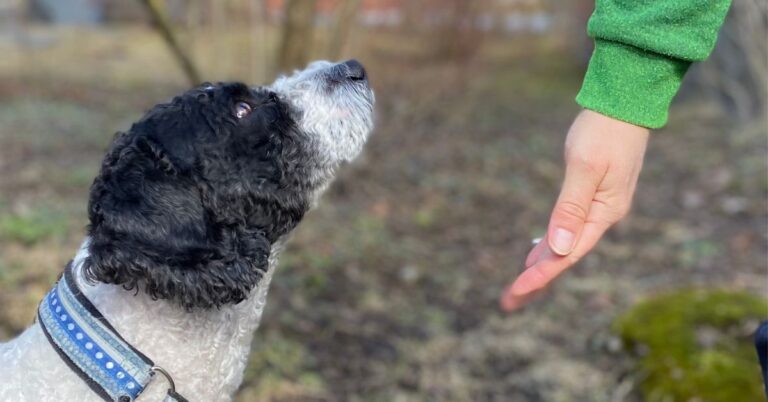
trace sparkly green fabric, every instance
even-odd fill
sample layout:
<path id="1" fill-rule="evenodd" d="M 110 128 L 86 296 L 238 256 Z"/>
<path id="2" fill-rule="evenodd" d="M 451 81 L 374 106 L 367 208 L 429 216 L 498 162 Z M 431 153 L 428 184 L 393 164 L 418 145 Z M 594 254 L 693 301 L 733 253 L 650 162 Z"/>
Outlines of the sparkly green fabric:
<path id="1" fill-rule="evenodd" d="M 717 38 L 717 34 L 730 5 L 731 0 L 597 0 L 595 11 L 589 20 L 588 34 L 595 39 L 595 48 L 581 90 L 575 100 L 583 107 L 618 119 L 649 128 L 660 128 L 666 123 L 670 104 L 679 87 L 685 73 L 692 62 L 704 60 L 711 53 Z"/>

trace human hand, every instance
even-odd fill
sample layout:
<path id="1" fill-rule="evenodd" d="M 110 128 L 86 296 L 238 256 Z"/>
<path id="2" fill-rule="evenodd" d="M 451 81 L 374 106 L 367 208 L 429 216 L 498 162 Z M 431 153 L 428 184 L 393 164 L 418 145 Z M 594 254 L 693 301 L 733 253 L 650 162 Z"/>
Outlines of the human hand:
<path id="1" fill-rule="evenodd" d="M 625 216 L 629 210 L 642 164 L 649 135 L 648 129 L 617 120 L 589 110 L 584 110 L 577 116 L 569 130 L 565 144 L 565 156 L 566 170 L 561 192 L 551 216 L 546 235 L 530 252 L 525 262 L 525 269 L 511 285 L 506 288 L 500 300 L 501 306 L 505 311 L 512 311 L 522 306 L 557 277 L 587 254 L 597 243 L 608 228 Z"/>

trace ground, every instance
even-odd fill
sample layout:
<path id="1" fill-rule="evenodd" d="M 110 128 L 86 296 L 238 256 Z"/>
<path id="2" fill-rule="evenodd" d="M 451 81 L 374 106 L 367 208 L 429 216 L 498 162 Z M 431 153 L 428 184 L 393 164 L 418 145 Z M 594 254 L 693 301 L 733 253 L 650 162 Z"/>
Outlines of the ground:
<path id="1" fill-rule="evenodd" d="M 316 210 L 305 219 L 285 253 L 273 284 L 239 401 L 640 401 L 642 376 L 633 370 L 634 362 L 611 323 L 637 301 L 668 290 L 693 287 L 712 287 L 766 295 L 767 184 L 765 126 L 731 121 L 705 96 L 689 96 L 674 105 L 669 127 L 654 133 L 631 217 L 610 232 L 597 249 L 536 302 L 515 314 L 503 314 L 496 305 L 501 290 L 520 270 L 532 239 L 542 234 L 561 179 L 562 138 L 578 108 L 573 101 L 583 70 L 547 38 L 490 39 L 476 57 L 461 62 L 424 59 L 419 42 L 404 37 L 361 35 L 349 51 L 367 64 L 377 96 L 377 127 L 362 158 L 344 170 Z M 31 322 L 36 305 L 83 237 L 88 188 L 112 134 L 139 117 L 142 111 L 184 89 L 185 82 L 158 39 L 149 31 L 133 28 L 92 31 L 34 31 L 24 51 L 2 39 L 0 67 L 0 304 L 0 340 L 12 337 Z M 215 39 L 207 34 L 196 43 L 196 55 L 211 80 L 265 76 L 258 61 L 234 66 L 221 51 L 215 58 L 202 57 Z"/>

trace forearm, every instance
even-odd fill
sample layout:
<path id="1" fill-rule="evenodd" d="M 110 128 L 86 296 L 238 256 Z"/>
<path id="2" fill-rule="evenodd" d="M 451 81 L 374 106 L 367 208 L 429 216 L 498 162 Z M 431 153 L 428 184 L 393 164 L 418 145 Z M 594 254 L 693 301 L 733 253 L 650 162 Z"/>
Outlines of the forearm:
<path id="1" fill-rule="evenodd" d="M 691 63 L 705 59 L 711 53 L 730 4 L 730 0 L 665 0 L 649 1 L 627 0 L 597 0 L 595 11 L 589 22 L 588 32 L 595 40 L 595 49 L 577 101 L 581 106 L 624 121 L 650 128 L 658 128 L 666 123 L 669 105 Z"/>

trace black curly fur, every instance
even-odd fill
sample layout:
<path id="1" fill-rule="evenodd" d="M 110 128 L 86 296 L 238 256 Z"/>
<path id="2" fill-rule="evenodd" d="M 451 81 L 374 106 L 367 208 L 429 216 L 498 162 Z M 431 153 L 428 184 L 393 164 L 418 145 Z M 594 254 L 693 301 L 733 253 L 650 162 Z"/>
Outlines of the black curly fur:
<path id="1" fill-rule="evenodd" d="M 89 207 L 90 256 L 86 264 L 86 276 L 91 280 L 121 285 L 128 289 L 143 289 L 154 298 L 173 300 L 188 309 L 215 307 L 244 300 L 266 272 L 271 245 L 296 226 L 310 206 L 312 160 L 304 139 L 291 118 L 288 107 L 266 89 L 251 89 L 241 83 L 210 85 L 205 84 L 152 109 L 126 133 L 118 133 L 91 188 Z M 242 119 L 235 118 L 235 106 L 239 101 L 249 103 L 254 111 Z"/>

